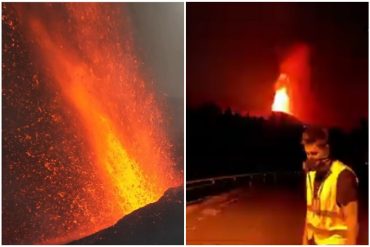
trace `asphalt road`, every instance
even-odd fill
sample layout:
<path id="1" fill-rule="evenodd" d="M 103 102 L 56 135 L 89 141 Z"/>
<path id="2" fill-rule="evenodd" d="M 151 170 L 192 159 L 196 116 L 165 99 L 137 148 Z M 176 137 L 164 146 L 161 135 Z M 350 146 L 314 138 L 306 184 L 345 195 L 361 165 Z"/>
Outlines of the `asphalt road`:
<path id="1" fill-rule="evenodd" d="M 304 190 L 290 186 L 270 186 L 265 188 L 251 189 L 247 187 L 242 187 L 226 193 L 208 198 L 202 202 L 187 205 L 186 215 L 186 222 L 187 244 L 249 244 L 253 245 L 262 244 L 268 245 L 273 244 L 301 244 L 305 212 L 305 207 Z M 368 244 L 368 206 L 367 197 L 360 206 L 360 214 L 359 218 L 360 226 L 360 231 L 358 244 Z"/>

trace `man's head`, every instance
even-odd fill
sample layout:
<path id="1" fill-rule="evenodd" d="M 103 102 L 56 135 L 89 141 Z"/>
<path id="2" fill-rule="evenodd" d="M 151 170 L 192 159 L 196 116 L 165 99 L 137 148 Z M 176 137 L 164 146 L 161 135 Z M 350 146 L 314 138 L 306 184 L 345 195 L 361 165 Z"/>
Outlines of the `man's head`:
<path id="1" fill-rule="evenodd" d="M 317 127 L 307 127 L 303 133 L 302 138 L 302 143 L 307 156 L 306 167 L 307 170 L 313 170 L 317 169 L 320 165 L 325 164 L 329 157 L 330 150 L 329 149 L 329 142 L 328 144 L 329 137 L 328 130 L 323 128 Z"/>

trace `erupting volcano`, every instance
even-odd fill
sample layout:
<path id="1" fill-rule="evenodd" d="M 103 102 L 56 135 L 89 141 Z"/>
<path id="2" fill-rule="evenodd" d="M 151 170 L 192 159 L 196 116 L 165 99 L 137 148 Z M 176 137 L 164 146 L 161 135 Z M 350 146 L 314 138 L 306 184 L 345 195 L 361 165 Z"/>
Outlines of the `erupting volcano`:
<path id="1" fill-rule="evenodd" d="M 62 243 L 88 235 L 113 224 L 122 216 L 159 199 L 168 188 L 181 184 L 180 172 L 175 169 L 170 142 L 165 131 L 166 118 L 161 111 L 153 88 L 145 80 L 140 62 L 136 55 L 128 11 L 119 4 L 84 3 L 10 4 L 4 3 L 3 7 L 3 121 L 3 244 Z"/>

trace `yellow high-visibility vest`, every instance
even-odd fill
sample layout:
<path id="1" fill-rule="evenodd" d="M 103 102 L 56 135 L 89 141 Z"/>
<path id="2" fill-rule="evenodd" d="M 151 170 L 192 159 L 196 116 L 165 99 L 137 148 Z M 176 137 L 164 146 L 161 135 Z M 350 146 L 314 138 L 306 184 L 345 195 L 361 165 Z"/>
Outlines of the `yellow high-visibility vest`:
<path id="1" fill-rule="evenodd" d="M 332 164 L 329 172 L 326 178 L 322 183 L 317 193 L 317 199 L 313 197 L 316 171 L 311 171 L 306 174 L 306 186 L 307 212 L 306 216 L 307 230 L 307 235 L 308 239 L 314 238 L 316 244 L 345 244 L 348 227 L 345 222 L 343 213 L 341 209 L 337 204 L 336 198 L 337 188 L 337 182 L 339 174 L 344 170 L 347 169 L 355 174 L 352 169 L 341 162 L 336 160 Z"/>

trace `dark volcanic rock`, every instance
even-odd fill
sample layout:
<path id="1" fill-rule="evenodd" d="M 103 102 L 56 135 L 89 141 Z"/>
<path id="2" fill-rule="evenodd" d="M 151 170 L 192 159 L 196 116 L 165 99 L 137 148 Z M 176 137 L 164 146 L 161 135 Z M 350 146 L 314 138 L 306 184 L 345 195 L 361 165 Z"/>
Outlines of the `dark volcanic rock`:
<path id="1" fill-rule="evenodd" d="M 167 190 L 163 196 L 156 202 L 139 209 L 125 216 L 114 225 L 108 228 L 82 239 L 74 241 L 68 244 L 80 245 L 91 244 L 139 244 L 144 245 L 165 244 L 182 245 L 184 241 L 184 214 L 183 187 L 178 187 Z"/>

